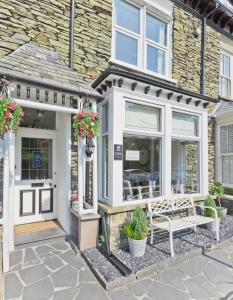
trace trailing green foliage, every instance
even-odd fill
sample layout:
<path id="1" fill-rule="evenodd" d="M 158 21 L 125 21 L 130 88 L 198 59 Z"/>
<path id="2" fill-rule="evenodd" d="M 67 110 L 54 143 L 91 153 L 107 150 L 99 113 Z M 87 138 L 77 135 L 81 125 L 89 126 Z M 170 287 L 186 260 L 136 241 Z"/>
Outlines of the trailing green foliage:
<path id="1" fill-rule="evenodd" d="M 220 218 L 222 215 L 221 209 L 220 209 L 217 207 L 215 202 L 211 195 L 209 195 L 205 200 L 204 205 L 207 206 L 214 208 L 217 210 L 218 217 Z M 204 211 L 204 216 L 214 218 L 215 216 L 214 211 L 208 208 L 205 208 Z"/>
<path id="2" fill-rule="evenodd" d="M 217 182 L 216 182 L 212 184 L 210 190 L 211 195 L 220 197 L 220 198 L 224 196 L 224 188 L 222 184 L 223 183 Z"/>
<path id="3" fill-rule="evenodd" d="M 133 213 L 131 221 L 127 222 L 123 227 L 123 231 L 130 239 L 137 240 L 141 240 L 145 239 L 148 233 L 148 221 L 143 209 L 137 207 Z"/>

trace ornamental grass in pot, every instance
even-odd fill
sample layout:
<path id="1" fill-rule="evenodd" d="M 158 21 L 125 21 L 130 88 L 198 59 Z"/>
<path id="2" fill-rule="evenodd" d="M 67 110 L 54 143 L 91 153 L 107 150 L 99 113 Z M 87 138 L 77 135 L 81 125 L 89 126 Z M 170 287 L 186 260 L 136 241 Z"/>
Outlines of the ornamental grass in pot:
<path id="1" fill-rule="evenodd" d="M 129 247 L 131 256 L 136 257 L 142 257 L 145 253 L 145 249 L 147 238 L 149 228 L 148 225 L 148 221 L 143 209 L 139 208 L 136 208 L 134 212 L 133 211 L 132 219 L 123 226 L 123 232 L 127 235 L 128 239 Z"/>
<path id="2" fill-rule="evenodd" d="M 209 195 L 205 200 L 204 205 L 207 206 L 214 208 L 218 211 L 217 212 L 218 217 L 217 222 L 218 230 L 219 230 L 221 218 L 222 217 L 222 213 L 221 208 L 217 207 L 217 206 L 213 198 Z M 208 208 L 205 208 L 204 211 L 204 216 L 212 218 L 216 218 L 215 217 L 214 211 Z M 216 232 L 216 226 L 215 222 L 210 222 L 212 223 L 207 223 L 207 229 L 214 233 Z"/>

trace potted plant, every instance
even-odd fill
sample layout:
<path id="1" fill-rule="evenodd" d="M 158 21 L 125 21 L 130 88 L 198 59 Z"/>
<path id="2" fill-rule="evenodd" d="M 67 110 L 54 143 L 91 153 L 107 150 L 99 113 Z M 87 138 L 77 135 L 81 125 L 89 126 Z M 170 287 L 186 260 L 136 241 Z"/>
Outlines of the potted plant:
<path id="1" fill-rule="evenodd" d="M 224 195 L 224 188 L 222 184 L 223 183 L 218 182 L 214 182 L 216 183 L 213 183 L 210 189 L 210 194 L 217 197 L 216 198 L 216 199 L 222 212 L 222 216 L 225 217 L 227 213 L 227 208 L 223 207 L 222 207 L 221 203 L 221 199 Z"/>
<path id="2" fill-rule="evenodd" d="M 131 256 L 136 257 L 140 257 L 144 255 L 145 253 L 145 248 L 147 239 L 148 229 L 148 221 L 143 209 L 139 208 L 136 208 L 134 212 L 133 211 L 132 219 L 123 226 L 123 232 L 127 235 Z"/>
<path id="3" fill-rule="evenodd" d="M 212 196 L 210 195 L 205 199 L 204 206 L 208 206 L 216 209 L 218 217 L 217 222 L 218 230 L 220 226 L 220 221 L 222 216 L 222 212 L 220 208 L 216 206 L 216 204 Z M 208 208 L 205 208 L 204 211 L 204 216 L 212 218 L 215 218 L 215 214 L 214 211 Z M 207 223 L 207 229 L 214 233 L 216 232 L 216 226 L 215 222 L 210 222 L 212 223 Z"/>
<path id="4" fill-rule="evenodd" d="M 24 114 L 21 108 L 11 99 L 1 94 L 0 95 L 0 135 L 2 136 L 6 133 L 10 131 L 15 133 L 18 129 L 21 120 Z"/>
<path id="5" fill-rule="evenodd" d="M 74 116 L 73 121 L 74 138 L 77 139 L 77 137 L 81 138 L 82 139 L 92 139 L 98 136 L 99 134 L 100 122 L 100 118 L 98 113 L 87 110 L 81 110 L 78 114 Z"/>

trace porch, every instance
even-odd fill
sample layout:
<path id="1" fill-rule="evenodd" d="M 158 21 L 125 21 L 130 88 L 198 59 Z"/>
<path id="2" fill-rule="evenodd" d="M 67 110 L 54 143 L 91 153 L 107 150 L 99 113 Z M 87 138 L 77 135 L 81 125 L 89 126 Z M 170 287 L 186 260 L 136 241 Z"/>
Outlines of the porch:
<path id="1" fill-rule="evenodd" d="M 9 268 L 9 252 L 13 251 L 15 247 L 38 242 L 47 239 L 71 236 L 78 229 L 71 226 L 70 220 L 72 195 L 79 195 L 80 199 L 77 210 L 78 214 L 77 218 L 83 214 L 97 213 L 96 176 L 96 153 L 87 160 L 86 150 L 86 141 L 76 141 L 72 134 L 72 117 L 85 107 L 96 112 L 96 101 L 99 96 L 94 90 L 80 79 L 74 71 L 68 68 L 57 53 L 26 43 L 10 55 L 0 60 L 0 73 L 3 79 L 4 92 L 14 100 L 24 110 L 24 116 L 17 134 L 11 133 L 5 134 L 2 147 L 4 159 L 3 166 L 3 263 L 5 273 Z M 29 224 L 27 233 L 15 234 L 14 230 L 17 225 Z M 42 230 L 46 222 L 56 220 L 60 225 L 51 232 L 48 225 L 46 230 Z M 35 222 L 40 229 L 35 233 L 33 229 Z"/>

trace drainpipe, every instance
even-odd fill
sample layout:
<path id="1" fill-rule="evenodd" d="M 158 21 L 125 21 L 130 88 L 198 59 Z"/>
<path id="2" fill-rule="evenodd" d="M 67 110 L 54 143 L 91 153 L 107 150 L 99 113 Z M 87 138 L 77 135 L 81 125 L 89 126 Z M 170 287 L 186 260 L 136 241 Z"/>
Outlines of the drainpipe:
<path id="1" fill-rule="evenodd" d="M 215 3 L 215 7 L 207 14 L 203 17 L 202 24 L 202 29 L 201 46 L 201 72 L 200 89 L 200 93 L 201 95 L 205 95 L 205 59 L 206 41 L 206 33 L 207 19 L 218 9 L 219 5 L 218 3 Z"/>
<path id="2" fill-rule="evenodd" d="M 74 23 L 75 7 L 75 0 L 71 0 L 70 3 L 70 49 L 69 66 L 73 71 L 74 63 Z"/>

